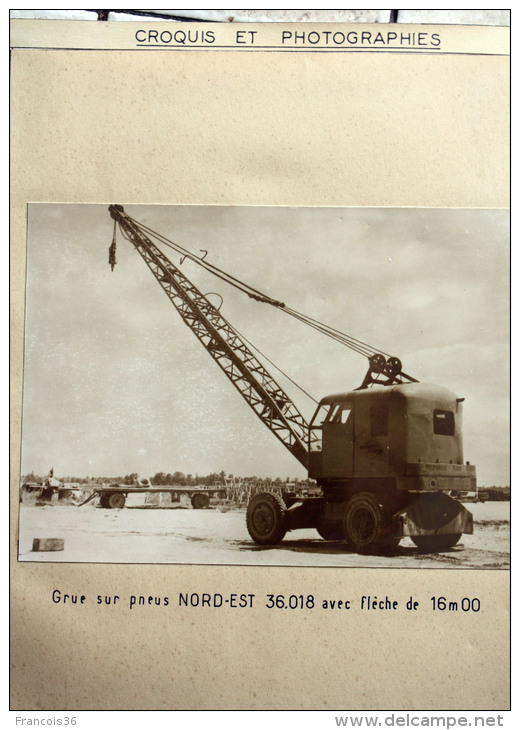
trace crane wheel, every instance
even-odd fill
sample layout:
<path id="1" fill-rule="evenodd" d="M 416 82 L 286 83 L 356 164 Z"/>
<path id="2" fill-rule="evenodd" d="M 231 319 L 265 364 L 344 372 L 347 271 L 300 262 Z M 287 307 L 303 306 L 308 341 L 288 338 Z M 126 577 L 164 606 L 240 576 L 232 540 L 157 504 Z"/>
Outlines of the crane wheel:
<path id="1" fill-rule="evenodd" d="M 107 500 L 107 504 L 109 508 L 116 509 L 120 509 L 124 507 L 126 499 L 124 494 L 117 493 L 113 493 L 108 496 Z"/>
<path id="2" fill-rule="evenodd" d="M 377 496 L 371 493 L 360 493 L 353 496 L 350 500 L 345 511 L 344 524 L 345 533 L 354 550 L 360 553 L 379 552 L 387 552 L 396 548 L 399 541 L 391 534 L 390 527 L 391 523 L 390 518 Z"/>
<path id="3" fill-rule="evenodd" d="M 426 552 L 436 552 L 450 549 L 458 543 L 463 533 L 458 533 L 456 534 L 421 535 L 412 536 L 411 539 L 420 550 Z"/>
<path id="4" fill-rule="evenodd" d="M 279 495 L 269 492 L 265 492 L 254 495 L 248 505 L 246 515 L 246 523 L 248 531 L 251 537 L 257 544 L 264 545 L 273 545 L 277 544 L 282 540 L 286 533 L 285 518 L 286 506 L 282 499 Z"/>
<path id="5" fill-rule="evenodd" d="M 191 504 L 194 509 L 204 509 L 208 507 L 210 502 L 210 499 L 208 495 L 204 493 L 194 494 L 191 498 Z"/>

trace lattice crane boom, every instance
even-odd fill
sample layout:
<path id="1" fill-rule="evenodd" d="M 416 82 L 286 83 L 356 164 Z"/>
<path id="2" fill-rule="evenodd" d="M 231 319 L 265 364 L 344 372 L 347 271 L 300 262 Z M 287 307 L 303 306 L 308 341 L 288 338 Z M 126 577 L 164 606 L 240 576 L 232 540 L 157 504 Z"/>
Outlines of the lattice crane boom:
<path id="1" fill-rule="evenodd" d="M 122 206 L 112 204 L 109 208 L 110 215 L 119 226 L 121 231 L 137 250 L 181 317 L 258 417 L 304 467 L 308 469 L 309 427 L 291 399 L 269 373 L 237 332 L 215 307 L 164 254 L 153 242 L 139 224 L 126 214 Z M 109 251 L 112 268 L 115 263 L 115 238 Z"/>

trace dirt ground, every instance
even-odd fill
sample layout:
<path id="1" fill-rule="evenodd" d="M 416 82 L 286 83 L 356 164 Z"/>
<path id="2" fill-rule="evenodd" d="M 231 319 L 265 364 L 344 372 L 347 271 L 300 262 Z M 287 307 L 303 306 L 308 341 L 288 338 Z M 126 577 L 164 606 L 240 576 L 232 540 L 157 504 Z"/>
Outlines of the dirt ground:
<path id="1" fill-rule="evenodd" d="M 370 567 L 489 568 L 508 569 L 510 562 L 510 502 L 493 502 L 466 504 L 474 517 L 474 535 L 463 535 L 459 545 L 450 550 L 435 554 L 421 553 L 409 538 L 404 538 L 394 555 L 382 556 L 359 555 L 351 552 L 340 542 L 322 540 L 313 528 L 288 533 L 280 545 L 266 548 L 254 544 L 246 529 L 245 510 L 213 503 L 206 510 L 193 510 L 187 498 L 169 508 L 144 505 L 144 495 L 134 494 L 128 497 L 127 506 L 122 510 L 103 509 L 91 504 L 80 507 L 73 504 L 52 503 L 44 506 L 28 503 L 20 504 L 19 543 L 19 561 L 215 564 Z M 62 552 L 32 552 L 33 538 L 63 538 L 65 547 Z"/>

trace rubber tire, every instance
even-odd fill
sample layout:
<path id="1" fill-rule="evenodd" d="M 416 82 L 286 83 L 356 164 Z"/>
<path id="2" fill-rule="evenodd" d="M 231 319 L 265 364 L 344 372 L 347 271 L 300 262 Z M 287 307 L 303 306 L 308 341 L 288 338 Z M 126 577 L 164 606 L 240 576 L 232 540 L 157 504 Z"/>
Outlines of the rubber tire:
<path id="1" fill-rule="evenodd" d="M 386 513 L 380 500 L 373 493 L 360 493 L 353 496 L 347 505 L 344 522 L 345 533 L 352 548 L 360 553 L 387 551 L 396 547 L 395 537 L 390 534 L 390 516 Z"/>
<path id="2" fill-rule="evenodd" d="M 99 499 L 99 507 L 104 508 L 108 508 L 107 496 L 105 495 L 101 495 Z"/>
<path id="3" fill-rule="evenodd" d="M 456 534 L 423 535 L 412 536 L 411 539 L 420 550 L 426 552 L 435 552 L 448 550 L 456 545 L 462 537 L 462 533 Z"/>
<path id="4" fill-rule="evenodd" d="M 204 509 L 208 507 L 210 503 L 210 497 L 205 493 L 196 494 L 192 495 L 191 500 L 192 507 L 195 509 Z"/>
<path id="5" fill-rule="evenodd" d="M 124 494 L 117 493 L 113 493 L 108 496 L 107 501 L 107 506 L 112 509 L 120 509 L 124 507 L 126 499 Z"/>
<path id="6" fill-rule="evenodd" d="M 251 537 L 257 544 L 264 545 L 274 545 L 280 543 L 287 531 L 285 524 L 285 517 L 286 507 L 281 497 L 277 494 L 265 492 L 253 496 L 248 505 L 246 513 L 246 526 Z"/>

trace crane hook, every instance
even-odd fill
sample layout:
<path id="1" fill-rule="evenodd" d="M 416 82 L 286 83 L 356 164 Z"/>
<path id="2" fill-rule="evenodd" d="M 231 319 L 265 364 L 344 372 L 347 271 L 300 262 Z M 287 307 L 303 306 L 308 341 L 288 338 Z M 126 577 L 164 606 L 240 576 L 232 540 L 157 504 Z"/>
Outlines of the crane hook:
<path id="1" fill-rule="evenodd" d="M 216 310 L 216 311 L 220 311 L 221 308 L 223 304 L 223 296 L 216 292 L 209 292 L 204 295 L 206 298 L 211 295 L 217 296 L 220 300 L 220 304 L 217 306 L 213 305 Z"/>
<path id="2" fill-rule="evenodd" d="M 200 251 L 204 254 L 203 256 L 199 257 L 198 258 L 202 261 L 204 260 L 208 253 L 208 251 L 206 250 L 201 249 Z M 182 265 L 185 260 L 188 257 L 187 253 L 186 255 L 182 256 L 180 260 L 180 265 Z"/>
<path id="3" fill-rule="evenodd" d="M 109 249 L 109 264 L 111 267 L 111 271 L 113 271 L 115 266 L 117 262 L 116 257 L 116 222 L 114 219 L 114 229 L 112 243 Z"/>

